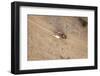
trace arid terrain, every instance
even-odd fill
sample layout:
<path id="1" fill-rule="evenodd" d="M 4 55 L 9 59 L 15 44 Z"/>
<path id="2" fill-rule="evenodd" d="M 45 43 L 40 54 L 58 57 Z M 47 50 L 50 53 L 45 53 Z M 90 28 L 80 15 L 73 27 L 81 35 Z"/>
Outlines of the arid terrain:
<path id="1" fill-rule="evenodd" d="M 88 56 L 88 52 L 87 48 L 88 42 L 87 44 L 88 37 L 87 39 L 88 35 L 88 30 L 87 17 L 78 17 L 62 16 L 40 16 L 32 15 L 28 15 L 28 60 L 44 60 L 61 59 L 74 59 L 87 58 Z"/>

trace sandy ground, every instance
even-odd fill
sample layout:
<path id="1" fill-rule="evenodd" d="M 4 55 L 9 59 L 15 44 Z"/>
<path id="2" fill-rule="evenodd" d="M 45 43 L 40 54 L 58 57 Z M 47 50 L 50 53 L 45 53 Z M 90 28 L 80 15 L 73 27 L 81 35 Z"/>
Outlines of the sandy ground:
<path id="1" fill-rule="evenodd" d="M 44 60 L 61 59 L 75 59 L 86 58 L 88 57 L 87 38 L 88 40 L 87 35 L 88 30 L 87 29 L 87 25 L 80 19 L 82 18 L 76 17 L 71 17 L 65 16 L 67 17 L 55 16 L 40 16 L 28 15 L 28 60 Z M 63 33 L 66 38 L 61 37 L 58 33 L 58 32 Z M 55 36 L 59 36 L 61 38 L 56 38 Z M 87 20 L 86 18 L 83 19 Z M 84 26 L 85 24 L 86 26 Z"/>

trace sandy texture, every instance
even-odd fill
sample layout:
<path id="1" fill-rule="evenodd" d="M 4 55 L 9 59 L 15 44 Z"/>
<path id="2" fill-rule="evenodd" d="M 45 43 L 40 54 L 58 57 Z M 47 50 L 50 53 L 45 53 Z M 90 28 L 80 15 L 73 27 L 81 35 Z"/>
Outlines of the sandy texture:
<path id="1" fill-rule="evenodd" d="M 63 16 L 65 17 L 59 16 L 40 16 L 28 15 L 28 60 L 44 60 L 61 59 L 73 59 L 86 58 L 88 57 L 87 38 L 88 40 L 87 35 L 87 31 L 88 33 L 87 26 L 87 18 L 82 18 L 84 19 L 77 17 L 71 17 L 65 16 L 67 17 Z M 57 38 L 54 36 L 59 36 L 58 32 L 60 32 L 60 33 L 65 35 L 66 36 L 65 40 L 63 37 Z"/>

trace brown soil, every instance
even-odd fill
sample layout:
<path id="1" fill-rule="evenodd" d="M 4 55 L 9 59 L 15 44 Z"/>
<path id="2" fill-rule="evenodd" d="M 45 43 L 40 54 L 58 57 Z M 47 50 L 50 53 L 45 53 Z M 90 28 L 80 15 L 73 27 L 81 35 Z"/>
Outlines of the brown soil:
<path id="1" fill-rule="evenodd" d="M 88 40 L 87 35 L 88 30 L 87 29 L 87 24 L 85 24 L 86 26 L 83 26 L 84 23 L 82 23 L 87 21 L 81 21 L 84 19 L 87 20 L 87 18 L 83 18 L 82 20 L 82 18 L 78 17 L 73 17 L 63 16 L 65 17 L 59 16 L 40 16 L 28 15 L 28 60 L 44 60 L 61 59 L 75 59 L 86 58 L 88 57 L 87 38 Z M 55 36 L 59 36 L 61 38 L 56 38 Z"/>

